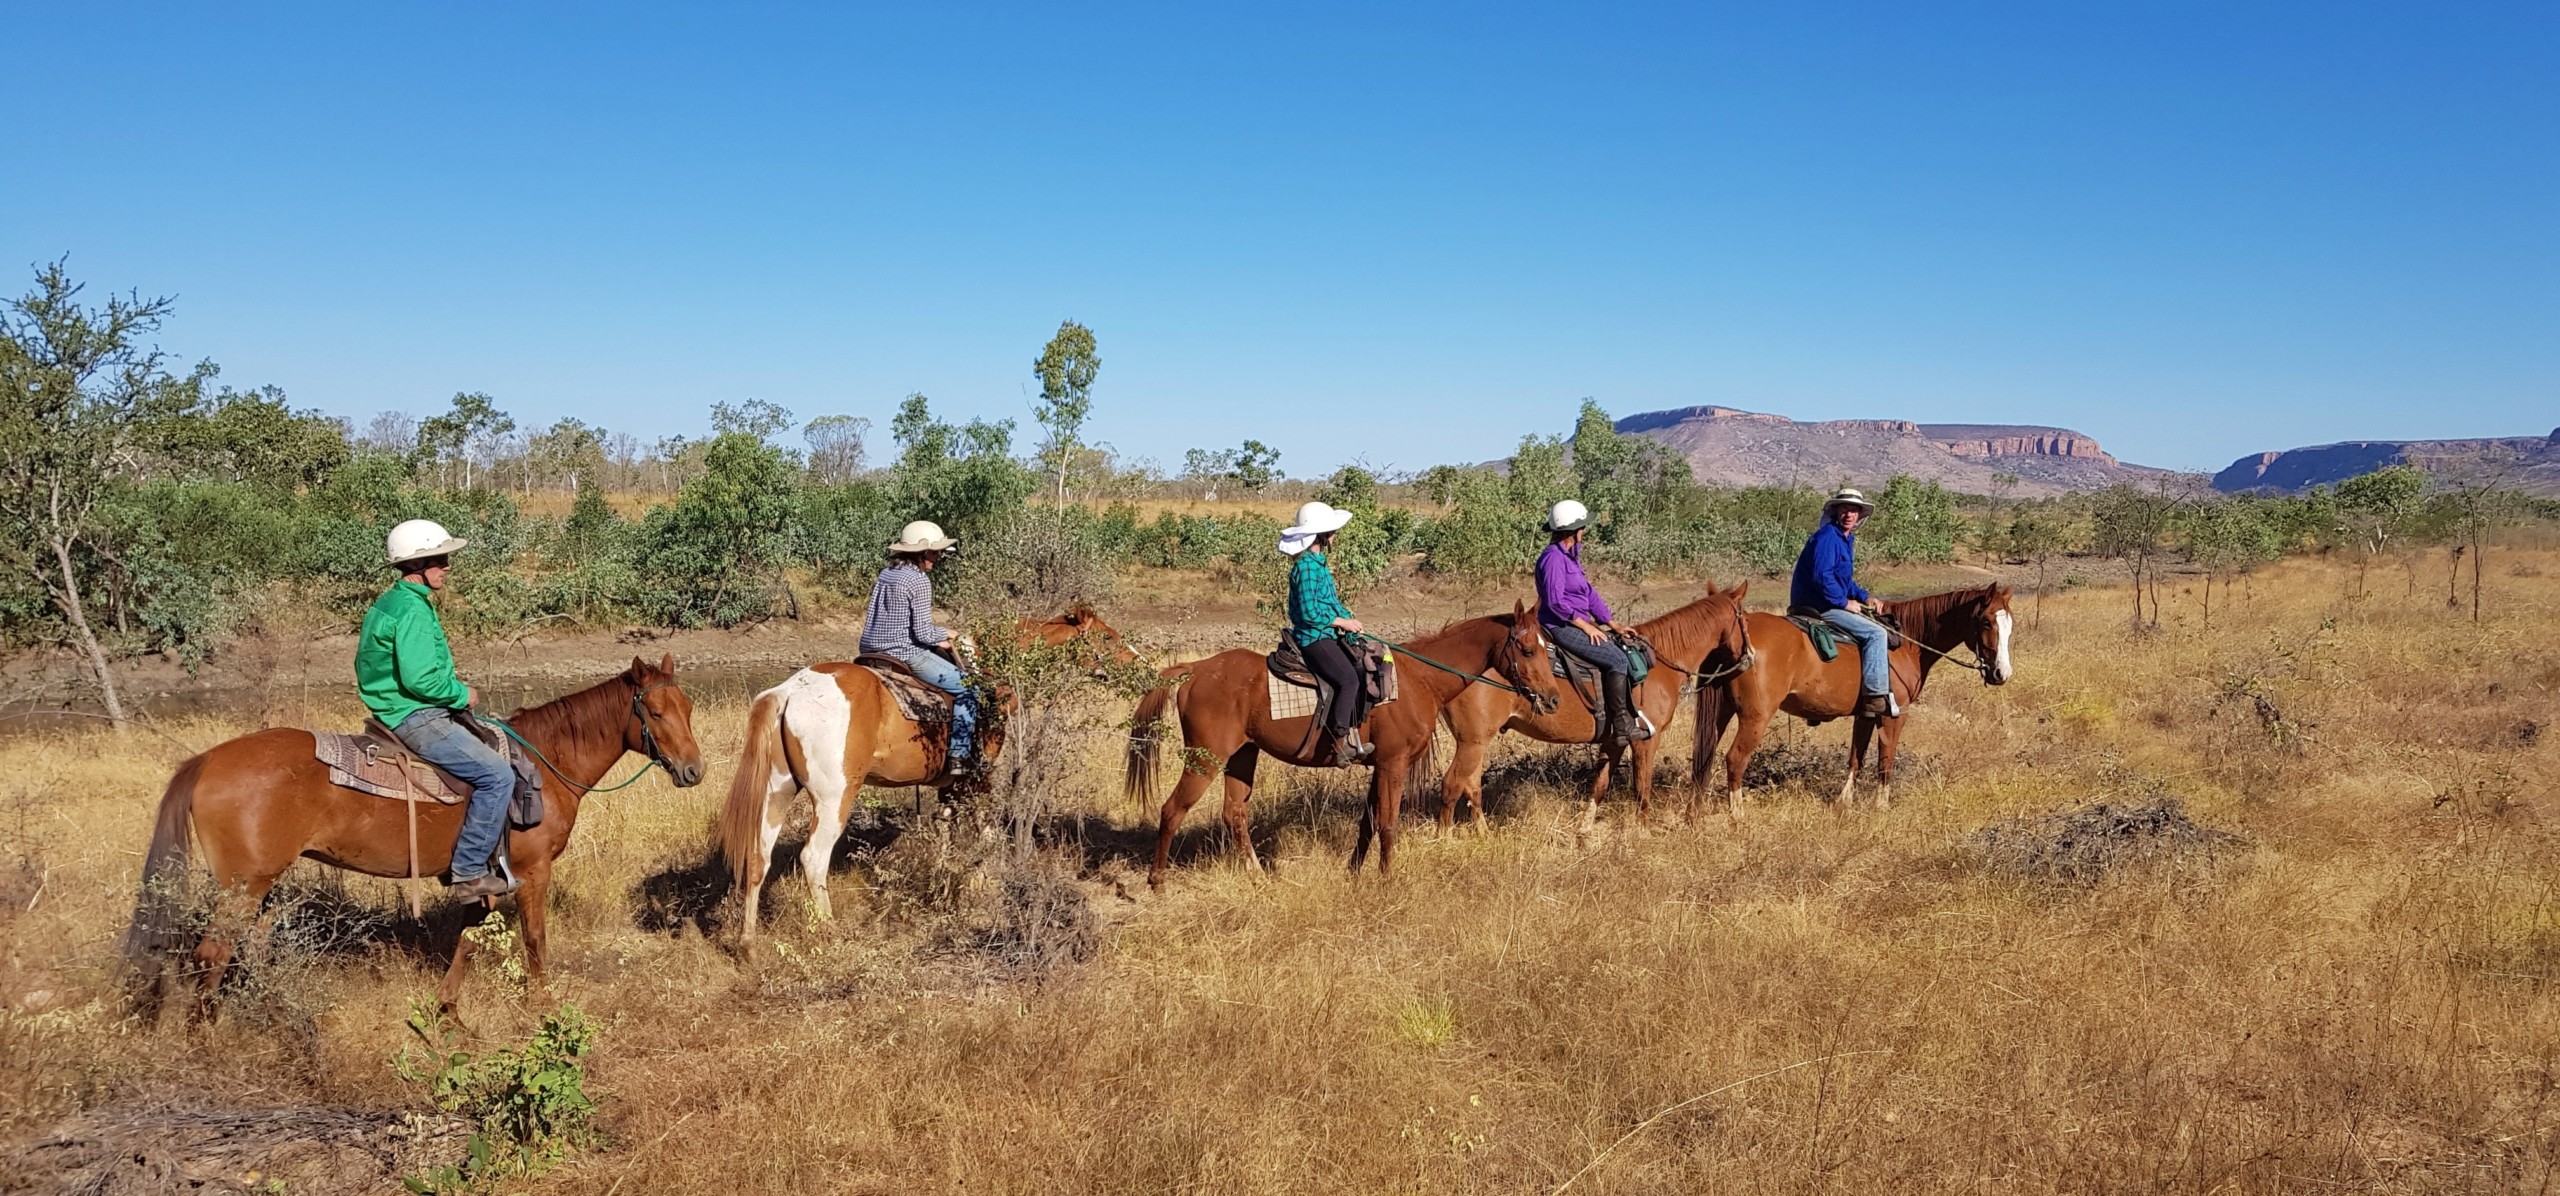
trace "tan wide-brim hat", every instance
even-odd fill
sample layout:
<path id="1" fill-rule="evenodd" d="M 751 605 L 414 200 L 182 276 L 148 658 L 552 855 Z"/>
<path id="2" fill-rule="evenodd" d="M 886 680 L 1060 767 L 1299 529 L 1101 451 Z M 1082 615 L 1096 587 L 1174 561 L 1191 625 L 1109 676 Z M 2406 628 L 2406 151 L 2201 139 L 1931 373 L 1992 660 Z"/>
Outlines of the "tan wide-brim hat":
<path id="1" fill-rule="evenodd" d="M 944 534 L 943 529 L 931 521 L 918 520 L 905 525 L 898 540 L 889 545 L 887 551 L 894 553 L 916 553 L 949 550 L 957 545 L 957 540 Z"/>
<path id="2" fill-rule="evenodd" d="M 1842 506 L 1854 507 L 1870 515 L 1877 509 L 1874 503 L 1867 499 L 1861 491 L 1851 488 L 1843 488 L 1830 497 L 1823 506 L 1826 518 L 1832 510 Z"/>

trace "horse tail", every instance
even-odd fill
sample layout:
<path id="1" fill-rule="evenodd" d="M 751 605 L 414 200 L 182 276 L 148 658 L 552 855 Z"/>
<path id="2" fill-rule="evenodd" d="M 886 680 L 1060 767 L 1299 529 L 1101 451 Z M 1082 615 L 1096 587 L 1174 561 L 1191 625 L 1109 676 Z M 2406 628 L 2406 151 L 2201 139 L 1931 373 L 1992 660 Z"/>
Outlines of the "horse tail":
<path id="1" fill-rule="evenodd" d="M 189 944 L 186 893 L 193 846 L 192 821 L 194 794 L 207 758 L 200 754 L 182 763 L 166 787 L 158 809 L 154 834 L 147 850 L 134 912 L 122 944 L 129 1000 L 133 1011 L 147 1019 L 156 1015 L 166 991 L 169 958 Z"/>
<path id="2" fill-rule="evenodd" d="M 1706 787 L 1714 751 L 1720 738 L 1726 709 L 1733 700 L 1731 689 L 1733 678 L 1727 677 L 1709 682 L 1702 682 L 1697 688 L 1690 769 L 1692 791 L 1703 791 Z"/>
<path id="3" fill-rule="evenodd" d="M 1191 675 L 1196 663 L 1163 668 L 1158 676 L 1168 683 L 1147 691 L 1133 711 L 1124 770 L 1124 798 L 1141 809 L 1154 801 L 1158 793 L 1162 745 L 1162 721 L 1180 683 Z"/>
<path id="4" fill-rule="evenodd" d="M 747 907 L 747 925 L 752 925 L 753 910 L 767 862 L 764 856 L 763 829 L 772 774 L 786 763 L 785 729 L 782 718 L 784 695 L 777 688 L 756 696 L 747 719 L 747 738 L 735 768 L 721 818 L 721 851 L 731 868 L 733 887 Z"/>

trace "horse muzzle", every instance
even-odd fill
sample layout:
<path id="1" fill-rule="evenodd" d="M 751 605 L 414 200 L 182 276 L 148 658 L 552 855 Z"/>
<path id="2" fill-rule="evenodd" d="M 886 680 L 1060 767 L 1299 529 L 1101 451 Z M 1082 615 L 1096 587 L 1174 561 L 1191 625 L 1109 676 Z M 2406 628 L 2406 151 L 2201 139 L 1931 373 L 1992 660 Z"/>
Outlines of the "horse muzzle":
<path id="1" fill-rule="evenodd" d="M 668 764 L 666 770 L 676 786 L 680 788 L 689 788 L 701 783 L 706 772 L 705 766 L 698 761 L 682 764 Z"/>

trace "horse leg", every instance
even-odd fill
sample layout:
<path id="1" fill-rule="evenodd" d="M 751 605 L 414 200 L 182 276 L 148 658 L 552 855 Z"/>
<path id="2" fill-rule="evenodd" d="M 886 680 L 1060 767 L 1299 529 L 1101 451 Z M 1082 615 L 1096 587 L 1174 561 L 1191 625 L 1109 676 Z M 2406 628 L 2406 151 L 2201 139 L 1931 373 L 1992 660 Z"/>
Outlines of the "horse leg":
<path id="1" fill-rule="evenodd" d="M 1487 750 L 1485 743 L 1460 739 L 1442 785 L 1442 796 L 1437 822 L 1438 827 L 1445 832 L 1453 828 L 1458 805 L 1471 797 L 1475 805 L 1474 822 L 1480 831 L 1484 826 L 1481 792 L 1481 783 Z"/>
<path id="2" fill-rule="evenodd" d="M 1642 740 L 1632 746 L 1632 781 L 1639 806 L 1639 824 L 1649 824 L 1650 796 L 1657 757 L 1656 746 L 1659 739 Z"/>
<path id="3" fill-rule="evenodd" d="M 259 920 L 259 912 L 275 878 L 271 876 L 224 885 L 216 896 L 205 933 L 199 940 L 194 953 L 198 989 L 194 1021 L 211 1024 L 218 1016 L 218 996 L 229 966 L 237 953 L 240 937 Z"/>
<path id="4" fill-rule="evenodd" d="M 1854 717 L 1847 773 L 1836 803 L 1836 812 L 1846 813 L 1853 801 L 1857 777 L 1862 768 L 1875 727 L 1876 720 L 1863 716 Z"/>
<path id="5" fill-rule="evenodd" d="M 1389 874 L 1401 816 L 1401 803 L 1406 777 L 1416 762 L 1412 757 L 1381 757 L 1371 771 L 1371 799 L 1364 814 L 1364 824 L 1373 823 L 1378 846 L 1378 867 L 1381 877 Z M 1360 865 L 1362 853 L 1356 851 L 1350 868 L 1356 874 Z M 1364 849 L 1368 837 L 1365 824 L 1361 845 Z M 1427 739 L 1422 752 L 1428 752 Z"/>
<path id="6" fill-rule="evenodd" d="M 1616 745 L 1603 746 L 1595 774 L 1587 794 L 1582 824 L 1587 828 L 1595 826 L 1600 822 L 1600 801 L 1610 787 L 1619 750 Z"/>
<path id="7" fill-rule="evenodd" d="M 536 986 L 544 984 L 547 961 L 547 901 L 552 862 L 546 855 L 515 866 L 521 882 L 517 894 L 518 914 L 525 970 Z"/>
<path id="8" fill-rule="evenodd" d="M 1245 861 L 1251 870 L 1258 872 L 1265 870 L 1250 837 L 1250 800 L 1260 753 L 1256 745 L 1248 743 L 1230 757 L 1224 773 L 1223 819 L 1230 837 L 1230 851 L 1241 850 Z"/>
<path id="9" fill-rule="evenodd" d="M 466 925 L 457 935 L 447 973 L 438 988 L 438 1004 L 440 1013 L 451 1016 L 457 1009 L 461 989 L 468 972 L 473 942 Z M 483 900 L 483 909 L 493 911 L 496 907 L 495 898 Z"/>
<path id="10" fill-rule="evenodd" d="M 1745 712 L 1738 722 L 1731 745 L 1727 748 L 1726 771 L 1726 801 L 1729 818 L 1737 823 L 1743 819 L 1743 782 L 1748 763 L 1767 727 L 1770 716 Z"/>
<path id="11" fill-rule="evenodd" d="M 1881 729 L 1876 745 L 1878 754 L 1879 786 L 1876 802 L 1878 810 L 1890 809 L 1901 719 L 1889 720 Z"/>
<path id="12" fill-rule="evenodd" d="M 1169 864 L 1170 847 L 1185 817 L 1203 794 L 1214 774 L 1198 769 L 1193 762 L 1192 747 L 1186 739 L 1182 775 L 1161 809 L 1158 840 L 1148 879 L 1150 889 L 1160 889 Z M 1226 746 L 1225 757 L 1231 757 L 1245 745 L 1240 739 Z"/>
<path id="13" fill-rule="evenodd" d="M 833 916 L 827 883 L 833 855 L 849 816 L 848 800 L 858 789 L 833 771 L 812 766 L 807 782 L 815 810 L 810 837 L 799 854 L 800 864 L 810 889 L 811 906 L 808 916 L 812 922 L 830 921 Z M 774 809 L 769 800 L 768 811 Z"/>

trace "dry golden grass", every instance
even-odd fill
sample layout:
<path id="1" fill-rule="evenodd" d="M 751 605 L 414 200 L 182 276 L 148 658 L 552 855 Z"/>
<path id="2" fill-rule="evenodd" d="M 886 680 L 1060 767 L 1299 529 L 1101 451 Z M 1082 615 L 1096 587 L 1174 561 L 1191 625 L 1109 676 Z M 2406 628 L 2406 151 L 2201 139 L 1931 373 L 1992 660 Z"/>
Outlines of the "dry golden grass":
<path id="1" fill-rule="evenodd" d="M 2020 679 L 2000 690 L 1942 672 L 1913 726 L 1895 809 L 1833 811 L 1842 727 L 1782 731 L 1777 752 L 1824 765 L 1796 786 L 1758 792 L 1747 822 L 1637 827 L 1623 805 L 1597 834 L 1575 827 L 1576 752 L 1506 740 L 1491 785 L 1496 831 L 1441 839 L 1411 828 L 1395 878 L 1343 876 L 1352 794 L 1339 778 L 1269 768 L 1258 823 L 1273 836 L 1272 876 L 1194 858 L 1158 897 L 1131 883 L 1140 816 L 1116 805 L 1110 732 L 1078 764 L 1095 818 L 1087 884 L 1108 924 L 1100 956 L 1031 984 L 971 956 L 848 863 L 832 924 L 809 925 L 796 876 L 777 878 L 780 945 L 748 967 L 689 929 L 645 930 L 636 916 L 701 861 L 741 711 L 703 712 L 713 783 L 681 793 L 655 781 L 593 801 L 561 873 L 551 997 L 579 1002 L 606 1027 L 594 1068 L 613 1140 L 537 1185 L 558 1192 L 1180 1191 L 1541 1192 L 1838 1191 L 2544 1191 L 2553 1179 L 2560 1042 L 2560 856 L 2549 821 L 2560 587 L 2511 573 L 2478 628 L 2445 613 L 2440 592 L 2348 599 L 2343 569 L 2303 562 L 2270 569 L 2204 631 L 2174 594 L 2167 630 L 2132 636 L 2117 588 L 2055 594 L 2019 644 Z M 136 1029 L 116 1015 L 108 970 L 161 780 L 186 751 L 170 738 L 92 734 L 1 743 L 0 1132 L 32 1134 L 75 1109 L 126 1102 L 397 1104 L 410 1099 L 383 1065 L 431 971 L 392 945 L 273 969 L 212 1030 Z M 2136 869 L 2082 888 L 1991 875 L 1966 848 L 1977 828 L 2006 817 L 2163 792 L 2249 845 L 2218 859 Z M 519 1037 L 546 1005 L 483 973 L 467 999 L 477 1033 Z M 167 729 L 197 747 L 243 727 L 204 721 Z M 363 880 L 347 891 L 386 911 L 393 891 Z"/>

